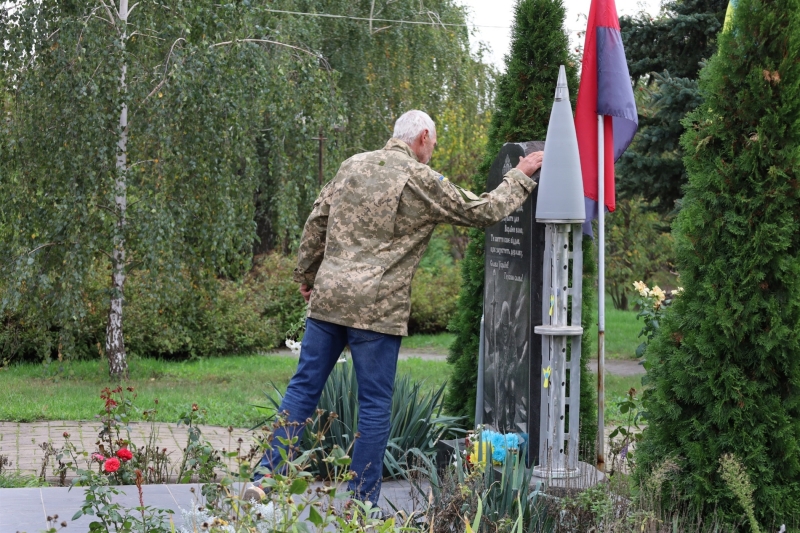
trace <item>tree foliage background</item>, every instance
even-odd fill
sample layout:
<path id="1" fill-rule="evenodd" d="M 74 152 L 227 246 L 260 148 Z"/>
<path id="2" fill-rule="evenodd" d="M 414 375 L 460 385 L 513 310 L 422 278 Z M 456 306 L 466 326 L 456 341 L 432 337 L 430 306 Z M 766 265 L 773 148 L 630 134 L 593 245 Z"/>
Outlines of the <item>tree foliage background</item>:
<path id="1" fill-rule="evenodd" d="M 796 0 L 739 0 L 730 30 L 721 34 L 718 51 L 701 73 L 700 88 L 705 103 L 687 117 L 682 141 L 689 178 L 682 208 L 675 225 L 678 268 L 684 291 L 669 307 L 657 336 L 646 351 L 647 381 L 643 399 L 648 425 L 636 454 L 643 474 L 669 461 L 680 466 L 665 483 L 668 498 L 672 489 L 696 510 L 715 512 L 728 523 L 737 523 L 744 511 L 719 472 L 721 456 L 732 453 L 744 466 L 754 490 L 752 497 L 757 520 L 767 529 L 796 528 L 800 520 L 800 210 L 798 178 L 800 164 L 800 3 Z"/>
<path id="2" fill-rule="evenodd" d="M 465 9 L 452 0 L 435 0 L 422 4 L 411 2 L 330 0 L 314 1 L 283 0 L 269 4 L 273 10 L 336 15 L 401 21 L 438 22 L 455 26 L 403 24 L 399 23 L 305 16 L 272 12 L 273 20 L 302 22 L 314 39 L 314 46 L 337 74 L 337 87 L 345 108 L 344 115 L 322 123 L 325 134 L 335 140 L 334 151 L 325 153 L 327 179 L 332 176 L 342 159 L 359 152 L 381 148 L 392 134 L 394 122 L 399 115 L 412 108 L 423 109 L 431 115 L 439 130 L 439 145 L 430 164 L 458 183 L 464 183 L 472 174 L 485 138 L 490 108 L 494 93 L 494 70 L 481 61 L 481 49 L 476 57 L 470 54 L 467 27 Z M 299 209 L 293 204 L 283 209 L 276 205 L 275 194 L 266 194 L 266 205 L 259 204 L 260 226 L 270 230 L 259 234 L 263 244 L 283 244 L 284 250 L 289 250 L 298 237 L 309 211 L 308 202 Z M 300 173 L 315 175 L 316 163 L 300 158 L 290 166 L 265 173 L 263 179 L 266 191 L 286 190 L 281 175 Z M 307 140 L 318 133 L 312 129 L 298 138 L 294 149 L 316 156 L 315 143 Z"/>
<path id="3" fill-rule="evenodd" d="M 487 177 L 492 163 L 504 143 L 545 139 L 560 65 L 566 65 L 569 89 L 573 105 L 578 86 L 575 61 L 568 53 L 568 39 L 563 27 L 565 9 L 561 0 L 522 0 L 516 5 L 512 33 L 511 52 L 506 58 L 507 71 L 498 79 L 497 99 L 488 134 L 488 140 L 482 162 L 472 181 L 472 191 L 481 192 L 485 190 Z M 457 335 L 447 360 L 455 366 L 448 387 L 445 404 L 451 414 L 465 416 L 469 420 L 474 419 L 481 315 L 483 311 L 485 234 L 483 230 L 475 229 L 469 231 L 469 242 L 462 264 L 462 287 L 456 312 L 450 328 Z M 590 426 L 594 404 L 591 398 L 591 380 L 588 372 L 583 372 L 581 387 L 581 420 L 585 421 L 583 434 L 594 438 L 594 432 Z M 584 306 L 583 323 L 591 323 L 591 312 Z M 584 342 L 583 356 L 588 360 L 590 349 Z M 585 253 L 589 263 L 588 273 L 592 271 L 590 253 Z M 591 250 L 591 239 L 583 248 Z"/>
<path id="4" fill-rule="evenodd" d="M 675 285 L 673 257 L 674 240 L 671 234 L 664 231 L 663 218 L 648 205 L 641 197 L 630 199 L 620 199 L 614 212 L 606 218 L 606 288 L 615 309 L 629 310 L 629 296 L 633 291 L 633 281 L 644 281 L 649 285 L 657 284 L 663 288 Z"/>
<path id="5" fill-rule="evenodd" d="M 620 25 L 630 74 L 644 98 L 638 95 L 639 128 L 632 144 L 617 163 L 617 188 L 620 196 L 631 199 L 640 196 L 666 214 L 675 209 L 675 204 L 682 196 L 682 186 L 687 182 L 687 174 L 682 160 L 683 154 L 679 141 L 683 128 L 681 121 L 686 114 L 696 108 L 702 101 L 697 84 L 698 73 L 704 60 L 709 59 L 716 49 L 718 36 L 729 0 L 673 0 L 663 3 L 661 14 L 655 18 L 646 13 L 633 17 L 620 17 Z"/>
<path id="6" fill-rule="evenodd" d="M 347 15 L 464 24 L 464 10 L 449 0 L 428 1 L 424 9 L 410 2 L 302 2 L 144 0 L 135 6 L 121 34 L 118 17 L 120 1 L 22 0 L 4 4 L 0 33 L 4 42 L 2 82 L 3 121 L 0 136 L 0 276 L 3 356 L 46 357 L 95 353 L 110 300 L 123 292 L 97 280 L 110 279 L 113 250 L 123 242 L 126 249 L 125 274 L 137 293 L 124 295 L 126 304 L 145 301 L 153 323 L 142 321 L 132 340 L 162 336 L 160 313 L 173 312 L 175 321 L 199 327 L 196 309 L 222 309 L 220 279 L 236 283 L 251 269 L 253 252 L 292 251 L 319 188 L 316 135 L 325 135 L 324 180 L 331 178 L 342 159 L 356 152 L 383 146 L 397 116 L 413 106 L 427 110 L 440 127 L 440 147 L 433 165 L 457 180 L 474 173 L 474 154 L 482 148 L 493 89 L 494 71 L 470 53 L 466 26 L 412 25 L 289 15 L 275 10 Z M 117 209 L 119 118 L 123 103 L 128 106 L 129 124 L 125 154 L 127 209 L 124 225 Z M 148 346 L 169 346 L 173 353 L 193 353 L 191 333 L 168 342 L 144 343 Z M 19 351 L 24 335 L 38 340 Z M 123 65 L 126 73 L 124 91 L 120 83 Z M 134 351 L 153 354 L 137 344 Z"/>

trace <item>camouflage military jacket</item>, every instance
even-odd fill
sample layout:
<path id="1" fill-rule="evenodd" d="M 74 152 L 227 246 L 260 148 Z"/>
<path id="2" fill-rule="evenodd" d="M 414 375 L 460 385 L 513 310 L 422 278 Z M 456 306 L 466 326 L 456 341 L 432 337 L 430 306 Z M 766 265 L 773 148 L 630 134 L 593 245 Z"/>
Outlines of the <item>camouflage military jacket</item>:
<path id="1" fill-rule="evenodd" d="M 313 286 L 310 302 L 309 317 L 332 323 L 394 335 L 406 335 L 410 309 L 411 281 L 436 225 L 440 223 L 484 227 L 494 224 L 518 208 L 537 184 L 518 169 L 510 170 L 498 188 L 479 197 L 453 184 L 426 165 L 419 162 L 410 147 L 400 140 L 391 139 L 382 150 L 355 155 L 343 163 L 334 179 L 323 188 L 305 225 L 298 255 L 298 265 L 294 272 L 295 281 Z"/>

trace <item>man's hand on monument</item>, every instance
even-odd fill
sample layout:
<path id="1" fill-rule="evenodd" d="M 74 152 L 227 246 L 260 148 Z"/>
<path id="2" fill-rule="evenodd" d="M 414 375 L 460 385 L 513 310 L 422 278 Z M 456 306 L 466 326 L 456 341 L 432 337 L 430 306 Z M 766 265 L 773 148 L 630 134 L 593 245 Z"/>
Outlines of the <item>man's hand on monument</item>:
<path id="1" fill-rule="evenodd" d="M 528 177 L 532 176 L 535 172 L 541 168 L 543 159 L 543 151 L 532 152 L 532 153 L 525 157 L 521 157 L 519 162 L 516 168 L 525 173 Z"/>
<path id="2" fill-rule="evenodd" d="M 299 291 L 306 302 L 308 302 L 313 289 L 309 288 L 307 284 L 301 284 Z"/>

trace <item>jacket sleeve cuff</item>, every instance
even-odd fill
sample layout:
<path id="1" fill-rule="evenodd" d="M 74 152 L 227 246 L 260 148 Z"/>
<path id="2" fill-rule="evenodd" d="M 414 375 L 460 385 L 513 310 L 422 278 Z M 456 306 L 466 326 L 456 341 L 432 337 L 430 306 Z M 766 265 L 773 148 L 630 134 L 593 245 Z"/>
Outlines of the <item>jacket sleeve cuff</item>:
<path id="1" fill-rule="evenodd" d="M 298 283 L 305 284 L 310 287 L 313 286 L 316 276 L 316 272 L 307 272 L 299 268 L 295 268 L 293 272 L 293 280 Z"/>
<path id="2" fill-rule="evenodd" d="M 537 182 L 533 180 L 520 170 L 516 168 L 513 168 L 505 174 L 505 177 L 509 178 L 517 182 L 529 193 L 537 186 Z"/>

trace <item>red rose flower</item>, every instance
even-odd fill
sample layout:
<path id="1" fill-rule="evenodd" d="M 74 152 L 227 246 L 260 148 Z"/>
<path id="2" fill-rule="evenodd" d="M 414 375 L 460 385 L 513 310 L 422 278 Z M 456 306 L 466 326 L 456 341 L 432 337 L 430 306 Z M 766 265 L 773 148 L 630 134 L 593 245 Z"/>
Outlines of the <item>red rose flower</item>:
<path id="1" fill-rule="evenodd" d="M 121 448 L 116 452 L 116 456 L 123 461 L 128 461 L 132 459 L 133 455 L 131 451 L 125 448 Z"/>
<path id="2" fill-rule="evenodd" d="M 107 459 L 103 465 L 103 470 L 107 473 L 113 473 L 117 471 L 120 467 L 120 461 L 115 458 Z"/>

